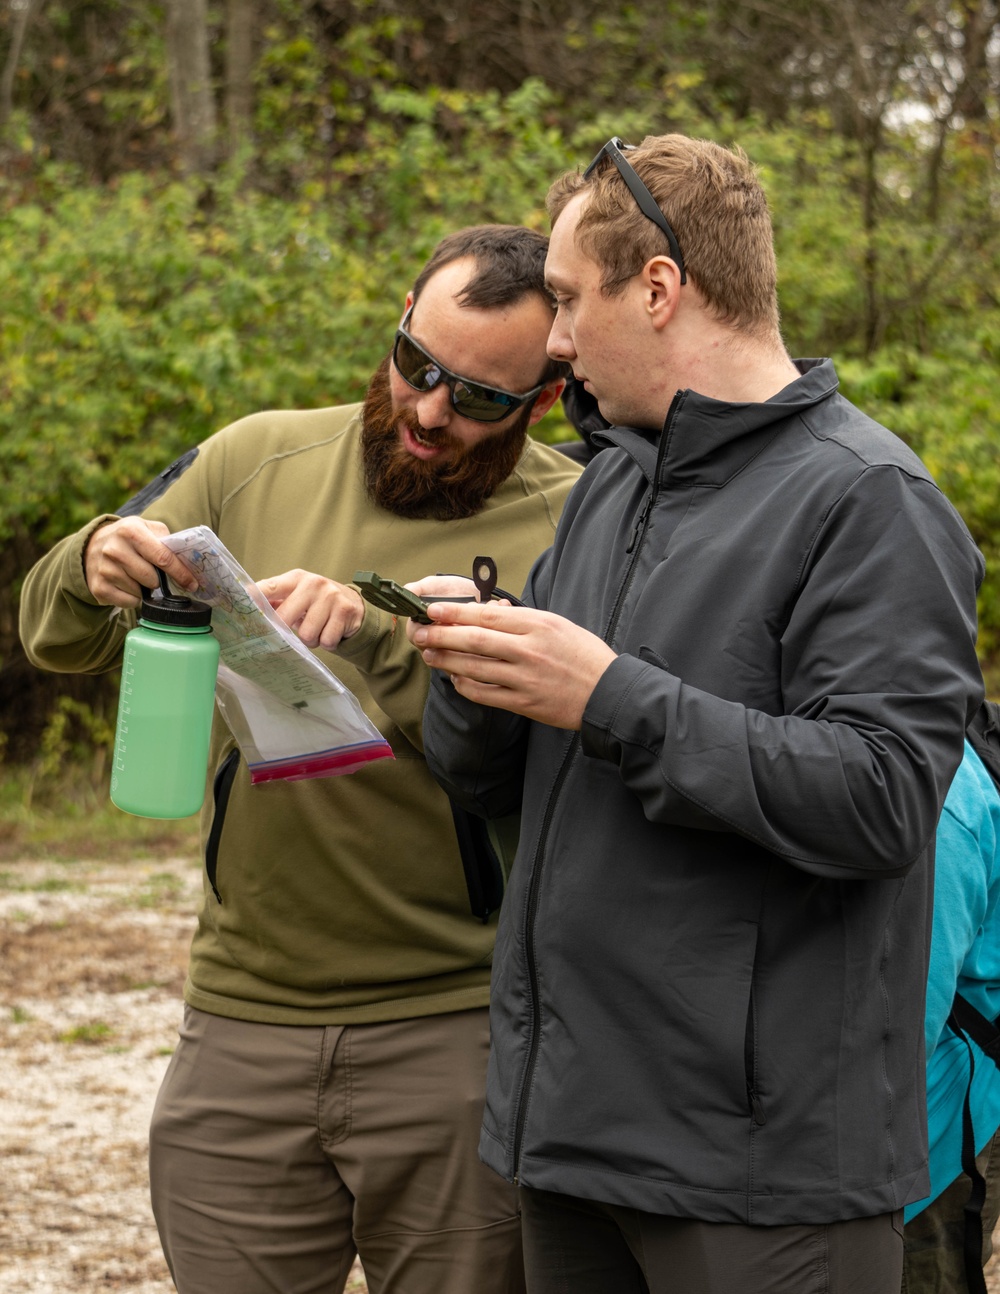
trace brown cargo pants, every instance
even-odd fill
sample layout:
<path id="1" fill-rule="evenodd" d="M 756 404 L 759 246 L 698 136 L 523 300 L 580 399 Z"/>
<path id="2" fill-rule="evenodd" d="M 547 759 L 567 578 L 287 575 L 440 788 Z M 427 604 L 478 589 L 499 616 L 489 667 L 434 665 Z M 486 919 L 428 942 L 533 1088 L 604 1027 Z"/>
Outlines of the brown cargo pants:
<path id="1" fill-rule="evenodd" d="M 153 1209 L 169 1269 L 181 1294 L 341 1294 L 356 1252 L 361 1256 L 371 1294 L 524 1294 L 516 1192 L 477 1160 L 488 1048 L 488 1014 L 486 1008 L 387 1024 L 317 1027 L 245 1023 L 186 1008 L 181 1035 L 154 1109 L 150 1139 L 150 1172 Z"/>

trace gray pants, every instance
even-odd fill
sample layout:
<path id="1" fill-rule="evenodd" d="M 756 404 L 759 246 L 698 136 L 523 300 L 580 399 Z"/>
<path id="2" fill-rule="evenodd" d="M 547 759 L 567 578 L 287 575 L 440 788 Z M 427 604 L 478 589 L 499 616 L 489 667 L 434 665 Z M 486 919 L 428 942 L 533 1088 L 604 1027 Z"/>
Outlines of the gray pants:
<path id="1" fill-rule="evenodd" d="M 902 1212 L 824 1225 L 755 1226 L 713 1223 L 674 1218 L 522 1188 L 521 1203 L 528 1294 L 899 1294 L 903 1246 Z"/>
<path id="2" fill-rule="evenodd" d="M 488 1011 L 476 1010 L 386 1024 L 318 1027 L 243 1023 L 186 1008 L 181 1037 L 156 1103 L 150 1134 L 150 1172 L 153 1208 L 168 1265 L 180 1294 L 341 1294 L 356 1252 L 360 1252 L 371 1294 L 524 1294 L 516 1193 L 477 1160 L 488 1048 Z"/>

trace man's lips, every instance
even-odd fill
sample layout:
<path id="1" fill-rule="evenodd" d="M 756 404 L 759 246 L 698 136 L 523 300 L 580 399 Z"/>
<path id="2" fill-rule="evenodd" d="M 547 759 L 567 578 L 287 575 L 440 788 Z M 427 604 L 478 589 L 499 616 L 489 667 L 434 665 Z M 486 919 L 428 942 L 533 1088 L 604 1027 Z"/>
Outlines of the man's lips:
<path id="1" fill-rule="evenodd" d="M 403 423 L 399 427 L 401 440 L 404 448 L 416 458 L 427 461 L 436 457 L 443 453 L 445 446 L 427 443 L 417 437 L 410 427 Z"/>

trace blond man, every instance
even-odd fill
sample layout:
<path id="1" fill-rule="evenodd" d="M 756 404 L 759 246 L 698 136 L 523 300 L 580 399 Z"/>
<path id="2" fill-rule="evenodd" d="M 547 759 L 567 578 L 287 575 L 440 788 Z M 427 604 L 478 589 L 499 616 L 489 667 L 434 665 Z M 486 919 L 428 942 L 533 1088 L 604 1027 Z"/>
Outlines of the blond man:
<path id="1" fill-rule="evenodd" d="M 975 595 L 983 564 L 963 524 L 910 450 L 841 397 L 830 361 L 791 361 L 780 336 L 770 215 L 760 183 L 743 154 L 675 135 L 606 145 L 589 169 L 555 184 L 546 277 L 558 304 L 548 353 L 567 362 L 612 427 L 569 502 L 552 548 L 533 568 L 522 607 L 432 607 L 433 624 L 410 631 L 435 673 L 423 729 L 430 768 L 464 806 L 487 816 L 522 811 L 521 845 L 501 919 L 492 997 L 492 1047 L 481 1155 L 520 1189 L 529 1294 L 733 1294 L 898 1294 L 903 1204 L 926 1193 L 922 1019 L 935 824 L 982 686 L 975 651 Z"/>

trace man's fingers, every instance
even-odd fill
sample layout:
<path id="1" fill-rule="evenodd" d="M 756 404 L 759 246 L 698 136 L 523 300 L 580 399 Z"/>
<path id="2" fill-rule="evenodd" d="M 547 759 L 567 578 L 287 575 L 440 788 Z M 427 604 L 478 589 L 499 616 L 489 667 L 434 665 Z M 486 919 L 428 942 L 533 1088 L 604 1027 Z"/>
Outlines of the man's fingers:
<path id="1" fill-rule="evenodd" d="M 494 603 L 484 605 L 431 604 L 429 611 L 434 623 L 413 630 L 411 637 L 427 665 L 448 674 L 459 694 L 472 701 L 502 708 L 556 727 L 578 731 L 589 696 L 617 653 L 598 636 L 555 614 L 530 608 L 504 607 Z"/>
<path id="2" fill-rule="evenodd" d="M 85 573 L 88 586 L 98 602 L 109 605 L 137 606 L 144 590 L 158 588 L 160 568 L 169 576 L 177 587 L 192 592 L 197 589 L 197 580 L 176 554 L 161 542 L 170 531 L 163 523 L 146 521 L 140 518 L 124 518 L 99 528 L 91 536 L 84 555 Z"/>
<path id="3" fill-rule="evenodd" d="M 162 557 L 154 561 L 150 575 L 150 582 L 145 586 L 155 590 L 159 585 L 158 569 L 162 569 L 178 588 L 194 594 L 198 588 L 198 579 L 171 549 L 162 548 Z"/>
<path id="4" fill-rule="evenodd" d="M 257 587 L 273 608 L 280 619 L 294 631 L 306 646 L 334 650 L 342 640 L 356 633 L 364 618 L 364 604 L 359 594 L 353 589 L 317 574 L 299 569 L 295 569 L 257 582 Z"/>
<path id="5" fill-rule="evenodd" d="M 443 660 L 453 658 L 456 663 L 455 672 L 468 674 L 473 661 L 488 660 L 509 664 L 523 659 L 525 639 L 523 635 L 497 631 L 476 625 L 463 625 L 443 626 L 424 626 L 423 640 L 414 637 L 415 644 L 422 650 L 426 662 L 433 667 L 449 672 L 454 672 Z"/>
<path id="6" fill-rule="evenodd" d="M 146 560 L 143 564 L 133 560 L 127 565 L 123 562 L 120 568 L 125 578 L 114 582 L 125 591 L 134 592 L 139 598 L 144 591 L 154 591 L 160 587 L 159 571 L 162 570 L 172 583 L 183 591 L 193 593 L 198 589 L 198 580 L 177 557 L 168 550 L 164 550 L 164 555 L 158 560 Z"/>
<path id="7" fill-rule="evenodd" d="M 160 541 L 170 533 L 169 529 L 163 522 L 135 519 L 140 528 L 133 532 L 127 530 L 119 537 L 132 545 L 137 555 L 146 559 L 147 568 L 143 573 L 144 587 L 154 589 L 159 586 L 158 570 L 162 569 L 175 585 L 192 592 L 198 588 L 198 579 L 175 552 Z"/>
<path id="8" fill-rule="evenodd" d="M 457 647 L 453 649 L 424 649 L 421 653 L 426 664 L 451 676 L 457 676 L 496 686 L 506 686 L 513 677 L 510 660 L 476 651 L 464 651 Z"/>
<path id="9" fill-rule="evenodd" d="M 277 614 L 287 622 L 296 632 L 301 641 L 307 646 L 312 647 L 322 646 L 330 651 L 337 646 L 343 636 L 344 622 L 343 610 L 336 601 L 332 605 L 325 601 L 306 606 L 299 614 L 289 612 L 286 619 L 286 610 L 295 599 L 289 599 L 278 609 Z"/>
<path id="10" fill-rule="evenodd" d="M 473 581 L 467 577 L 446 575 L 423 577 L 421 580 L 405 584 L 404 587 L 423 598 L 462 596 L 476 597 L 476 587 Z"/>
<path id="11" fill-rule="evenodd" d="M 450 681 L 457 692 L 466 699 L 475 703 L 503 709 L 516 709 L 518 698 L 506 687 L 482 682 L 458 675 L 450 676 Z"/>
<path id="12" fill-rule="evenodd" d="M 277 606 L 287 598 L 307 580 L 320 578 L 300 569 L 294 569 L 275 576 L 257 581 L 257 587 L 273 606 Z"/>
<path id="13" fill-rule="evenodd" d="M 477 625 L 505 632 L 527 632 L 533 618 L 541 614 L 522 607 L 513 607 L 508 603 L 493 600 L 484 603 L 474 602 L 446 602 L 436 603 L 428 595 L 420 594 L 428 599 L 433 620 L 442 624 L 465 625 Z"/>

